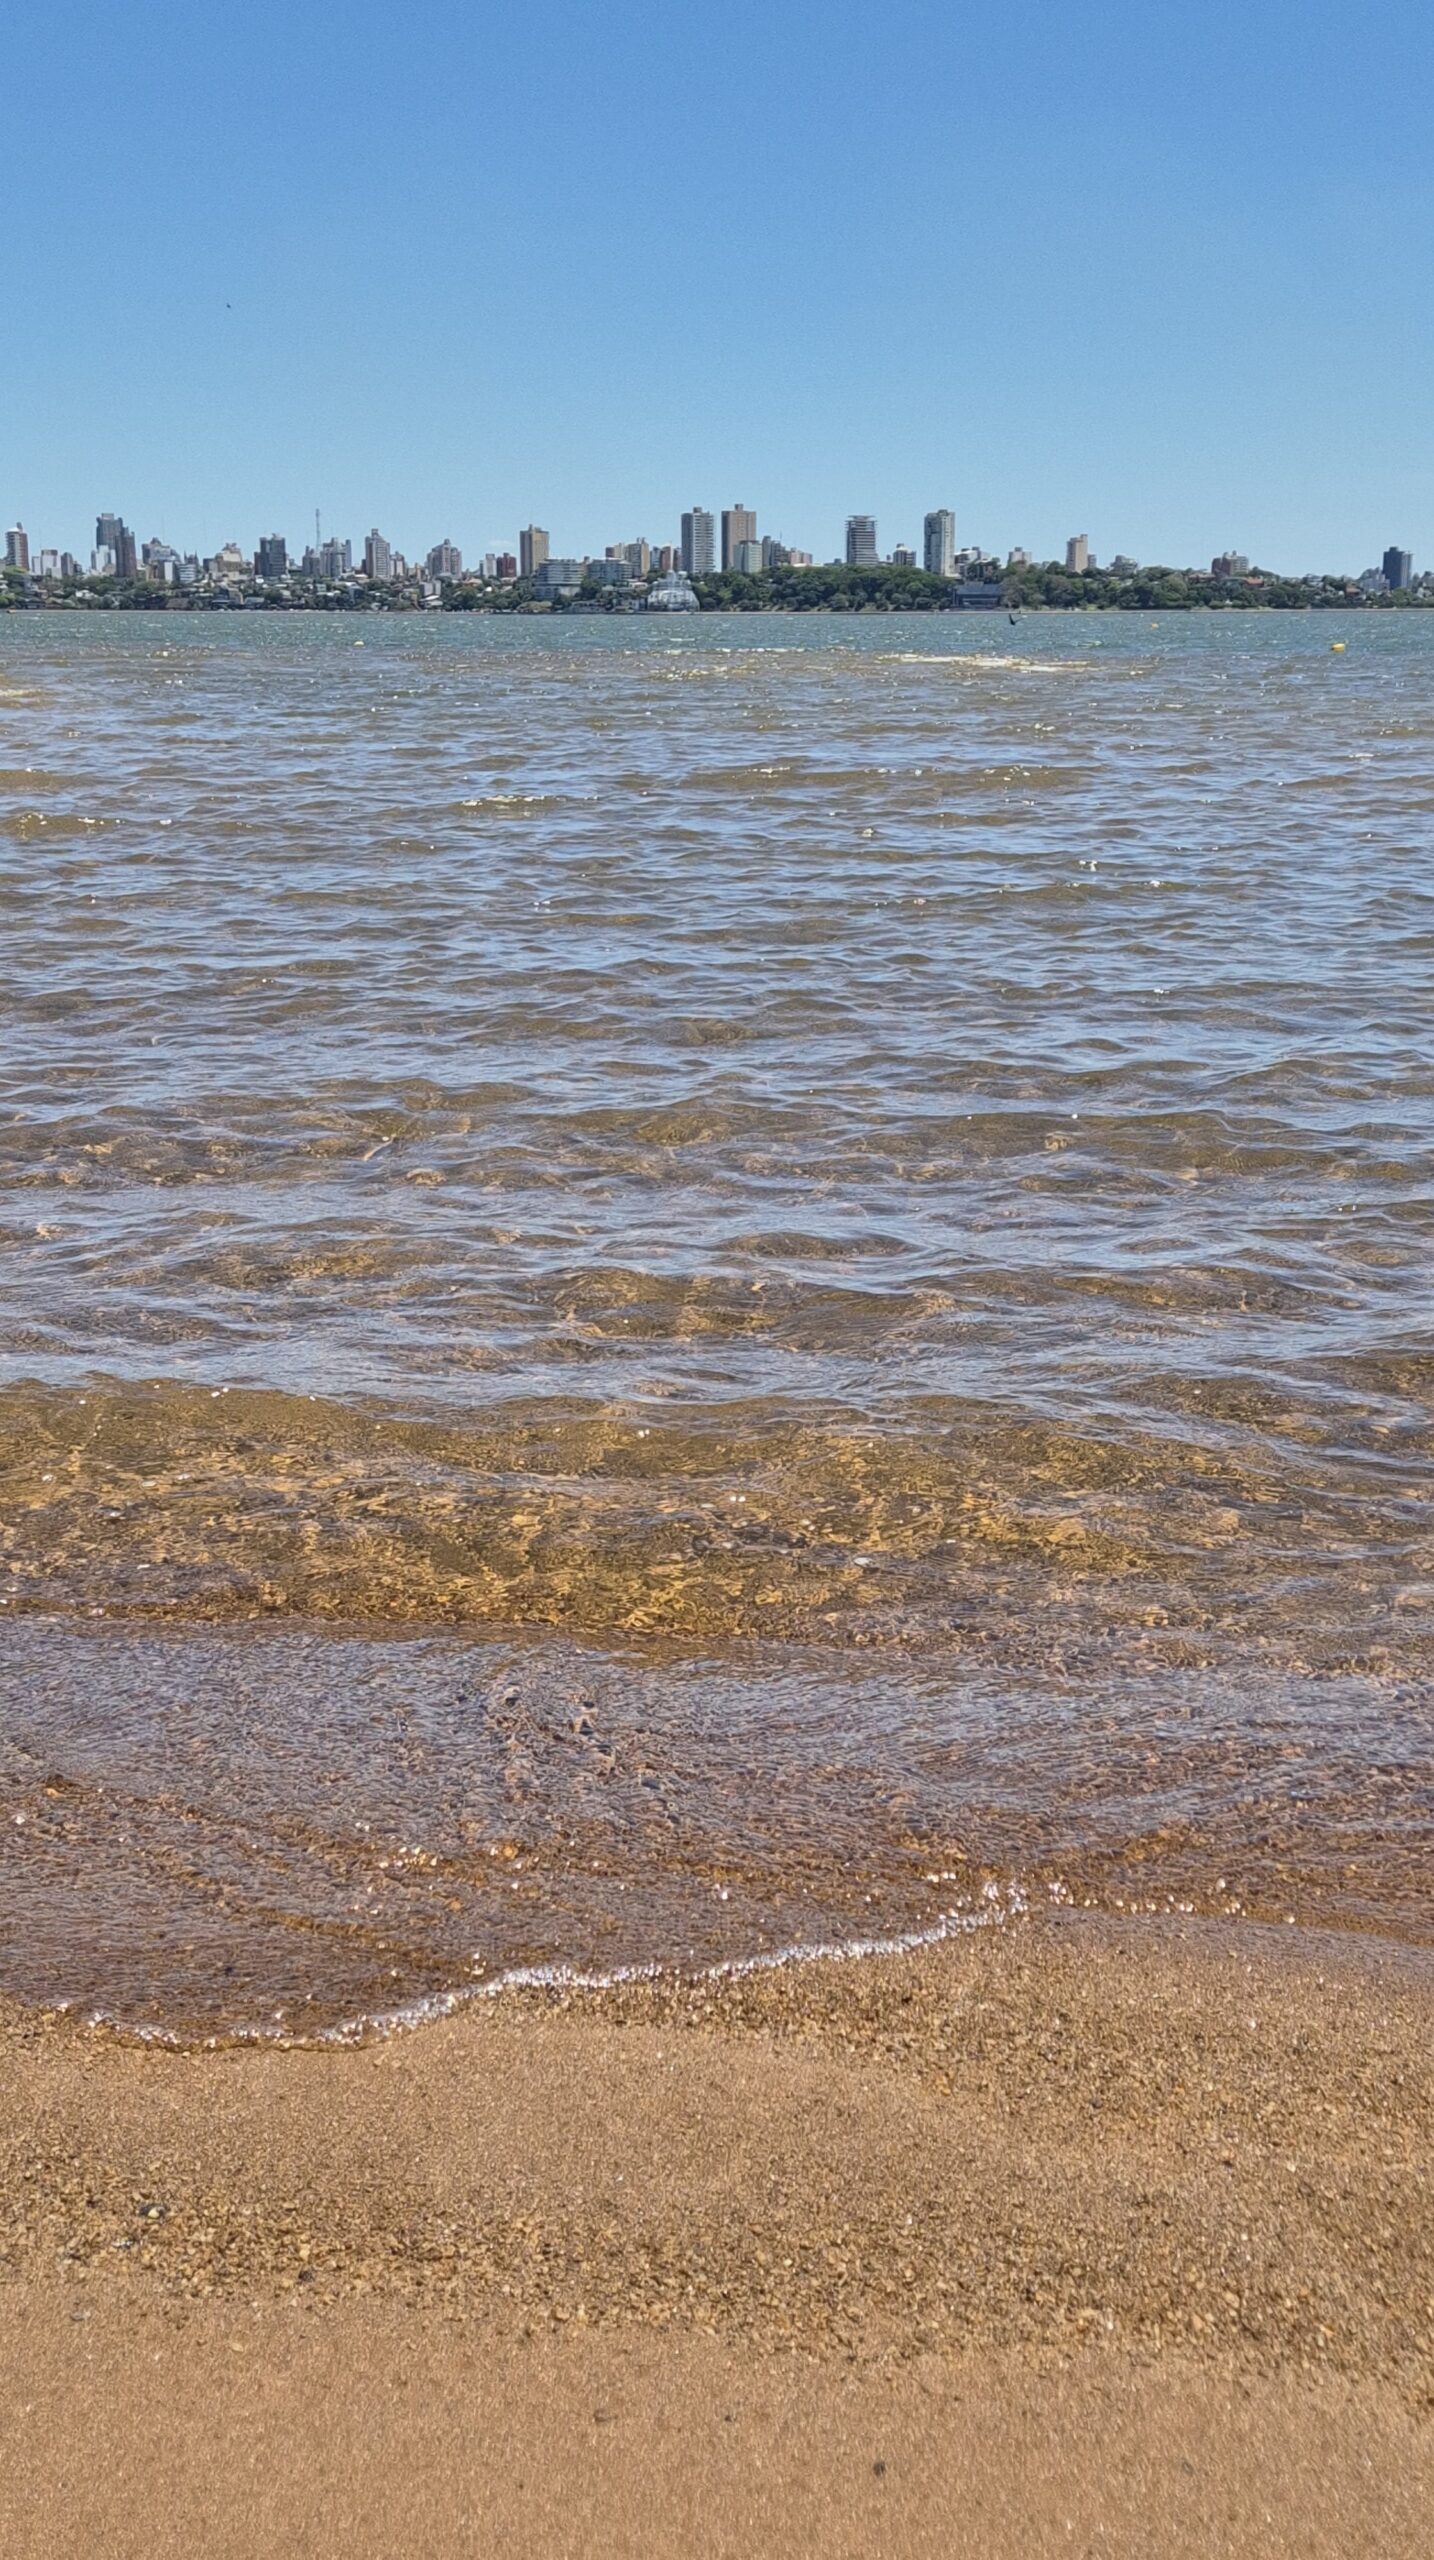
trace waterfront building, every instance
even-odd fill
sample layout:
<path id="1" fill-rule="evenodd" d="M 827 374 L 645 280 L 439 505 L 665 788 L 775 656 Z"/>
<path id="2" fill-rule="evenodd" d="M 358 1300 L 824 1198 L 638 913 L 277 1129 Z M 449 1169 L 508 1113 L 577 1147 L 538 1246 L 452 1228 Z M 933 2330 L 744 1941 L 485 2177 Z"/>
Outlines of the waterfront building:
<path id="1" fill-rule="evenodd" d="M 916 556 L 914 551 L 906 547 L 898 546 L 893 549 L 890 562 L 893 567 L 914 569 L 916 565 Z"/>
<path id="2" fill-rule="evenodd" d="M 760 546 L 762 569 L 768 571 L 789 565 L 792 557 L 789 547 L 777 538 L 768 536 L 762 538 Z"/>
<path id="3" fill-rule="evenodd" d="M 1248 557 L 1233 551 L 1212 558 L 1209 571 L 1212 577 L 1221 579 L 1238 578 L 1248 576 L 1250 565 Z M 1112 563 L 1114 569 L 1120 564 Z"/>
<path id="4" fill-rule="evenodd" d="M 582 586 L 585 563 L 569 558 L 554 558 L 545 555 L 533 572 L 533 584 L 536 595 L 548 600 L 577 594 Z"/>
<path id="5" fill-rule="evenodd" d="M 24 528 L 18 525 L 6 531 L 6 563 L 7 567 L 28 573 L 31 565 L 29 540 Z"/>
<path id="6" fill-rule="evenodd" d="M 280 534 L 274 533 L 260 538 L 255 559 L 255 572 L 260 579 L 272 581 L 281 580 L 288 574 L 287 540 Z"/>
<path id="7" fill-rule="evenodd" d="M 681 566 L 675 546 L 664 545 L 659 547 L 653 552 L 652 566 L 659 576 L 669 576 Z"/>
<path id="8" fill-rule="evenodd" d="M 701 610 L 700 602 L 685 572 L 670 568 L 653 581 L 646 599 L 646 610 L 661 612 L 697 612 Z"/>
<path id="9" fill-rule="evenodd" d="M 1128 555 L 1116 554 L 1110 564 L 1111 574 L 1125 579 L 1139 574 L 1139 563 Z M 1016 560 L 1014 553 L 1011 559 Z"/>
<path id="10" fill-rule="evenodd" d="M 62 574 L 61 556 L 57 548 L 41 548 L 35 558 L 35 572 L 41 579 L 58 580 Z"/>
<path id="11" fill-rule="evenodd" d="M 364 572 L 372 583 L 389 583 L 394 576 L 394 560 L 390 545 L 375 528 L 370 531 L 364 546 Z"/>
<path id="12" fill-rule="evenodd" d="M 352 575 L 353 563 L 352 547 L 349 541 L 330 536 L 319 547 L 317 553 L 317 574 L 325 583 L 336 583 L 347 579 Z"/>
<path id="13" fill-rule="evenodd" d="M 586 572 L 587 582 L 605 588 L 624 588 L 630 584 L 632 573 L 626 556 L 610 550 L 603 560 L 588 562 Z"/>
<path id="14" fill-rule="evenodd" d="M 133 579 L 137 572 L 137 555 L 134 537 L 119 515 L 101 513 L 96 520 L 95 550 L 92 556 L 91 573 L 97 575 L 111 574 L 124 579 Z"/>
<path id="15" fill-rule="evenodd" d="M 520 532 L 519 558 L 521 575 L 525 579 L 535 579 L 539 571 L 549 558 L 549 533 L 531 524 Z"/>
<path id="16" fill-rule="evenodd" d="M 712 574 L 715 563 L 715 527 L 712 512 L 695 507 L 682 515 L 680 537 L 680 562 L 682 570 L 688 577 Z"/>
<path id="17" fill-rule="evenodd" d="M 955 513 L 949 509 L 938 509 L 927 513 L 924 519 L 923 542 L 923 564 L 927 573 L 948 578 L 955 574 Z"/>
<path id="18" fill-rule="evenodd" d="M 1398 591 L 1409 589 L 1414 584 L 1412 553 L 1395 547 L 1389 547 L 1384 553 L 1382 563 L 1383 574 L 1389 590 Z"/>
<path id="19" fill-rule="evenodd" d="M 426 563 L 427 574 L 430 580 L 453 581 L 461 578 L 463 565 L 461 553 L 446 536 L 429 551 Z"/>
<path id="20" fill-rule="evenodd" d="M 158 537 L 153 537 L 142 546 L 142 562 L 150 583 L 172 585 L 176 582 L 181 557 L 174 549 Z"/>
<path id="21" fill-rule="evenodd" d="M 512 582 L 517 578 L 519 565 L 514 555 L 504 553 L 496 556 L 493 574 L 498 581 L 504 583 Z"/>
<path id="22" fill-rule="evenodd" d="M 737 568 L 736 551 L 741 544 L 757 542 L 757 525 L 755 512 L 738 503 L 721 513 L 721 564 L 724 572 Z"/>
<path id="23" fill-rule="evenodd" d="M 652 557 L 650 544 L 646 538 L 639 539 L 623 547 L 623 555 L 633 578 L 645 579 L 650 575 Z"/>
<path id="24" fill-rule="evenodd" d="M 753 538 L 740 541 L 732 545 L 731 569 L 738 574 L 760 575 L 766 565 L 763 556 L 763 546 L 760 540 Z"/>
<path id="25" fill-rule="evenodd" d="M 1069 538 L 1066 547 L 1065 565 L 1068 572 L 1081 575 L 1091 566 L 1088 537 L 1083 533 Z"/>
<path id="26" fill-rule="evenodd" d="M 875 566 L 878 560 L 876 519 L 871 516 L 858 515 L 847 518 L 845 562 L 850 567 Z"/>
<path id="27" fill-rule="evenodd" d="M 813 564 L 813 556 L 810 551 L 791 547 L 787 553 L 787 565 L 797 568 L 810 568 Z"/>

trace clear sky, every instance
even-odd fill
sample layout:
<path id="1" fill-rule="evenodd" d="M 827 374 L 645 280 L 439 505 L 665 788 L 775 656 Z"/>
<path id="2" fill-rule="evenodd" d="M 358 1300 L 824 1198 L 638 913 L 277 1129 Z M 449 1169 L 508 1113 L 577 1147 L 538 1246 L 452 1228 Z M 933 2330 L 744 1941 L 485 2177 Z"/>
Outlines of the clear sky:
<path id="1" fill-rule="evenodd" d="M 0 515 L 87 557 L 99 508 L 200 551 L 276 528 L 301 544 L 314 519 L 357 540 L 374 524 L 411 555 L 449 533 L 471 556 L 539 521 L 559 552 L 674 535 L 683 505 L 754 505 L 761 529 L 833 557 L 848 511 L 875 512 L 881 549 L 918 538 L 925 508 L 952 505 L 960 540 L 1051 555 L 1078 529 L 1098 554 L 1198 563 L 1230 544 L 1277 568 L 1365 567 L 1393 540 L 1434 563 L 1434 9 L 1421 0 L 516 0 L 11 0 L 4 17 L 0 229 L 5 248 Z"/>

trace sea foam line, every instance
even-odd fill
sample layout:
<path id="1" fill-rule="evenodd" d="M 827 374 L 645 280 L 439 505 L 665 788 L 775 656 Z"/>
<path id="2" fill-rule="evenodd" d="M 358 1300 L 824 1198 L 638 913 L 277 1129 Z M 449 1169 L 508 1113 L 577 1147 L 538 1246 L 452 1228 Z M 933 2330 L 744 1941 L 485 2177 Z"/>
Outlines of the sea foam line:
<path id="1" fill-rule="evenodd" d="M 979 1906 L 951 1910 L 926 1927 L 887 1936 L 798 1944 L 685 1970 L 662 1959 L 594 1971 L 557 1962 L 511 1968 L 492 1977 L 423 1996 L 385 2011 L 365 2012 L 308 2033 L 295 2033 L 289 2026 L 241 2025 L 196 2041 L 157 2024 L 129 2024 L 111 2010 L 87 2011 L 84 2024 L 110 2029 L 130 2040 L 173 2050 L 213 2050 L 239 2045 L 305 2047 L 352 2046 L 371 2038 L 408 2032 L 455 2014 L 474 2002 L 529 1990 L 602 1991 L 627 1985 L 668 1980 L 696 1984 L 736 1979 L 823 1961 L 853 1962 L 911 1953 L 1028 1915 L 1031 1905 L 1023 1888 L 986 1883 Z"/>

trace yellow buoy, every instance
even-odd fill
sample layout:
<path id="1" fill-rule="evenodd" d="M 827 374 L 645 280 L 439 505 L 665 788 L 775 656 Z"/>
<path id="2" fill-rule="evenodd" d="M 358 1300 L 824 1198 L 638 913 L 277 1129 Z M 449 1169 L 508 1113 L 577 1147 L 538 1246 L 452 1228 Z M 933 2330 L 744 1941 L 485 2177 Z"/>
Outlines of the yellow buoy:
<path id="1" fill-rule="evenodd" d="M 1339 642 L 1331 643 L 1331 653 L 1341 653 L 1345 651 L 1347 643 Z"/>

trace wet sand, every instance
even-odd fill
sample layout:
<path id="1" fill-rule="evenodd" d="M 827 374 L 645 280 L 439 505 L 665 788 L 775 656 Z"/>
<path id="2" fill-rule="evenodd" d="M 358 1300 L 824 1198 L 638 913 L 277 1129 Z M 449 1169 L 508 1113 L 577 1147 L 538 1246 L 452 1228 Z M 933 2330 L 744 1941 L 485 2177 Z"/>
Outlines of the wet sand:
<path id="1" fill-rule="evenodd" d="M 683 1985 L 508 1995 L 416 2032 L 353 2048 L 168 2052 L 11 2009 L 0 2018 L 0 2549 L 24 2554 L 373 2552 L 866 2553 L 1418 2554 L 1434 2500 L 1434 2206 L 1429 2165 L 1434 1999 L 1427 1962 L 1376 1943 L 1244 1927 L 1061 1918 L 906 1956 Z"/>

